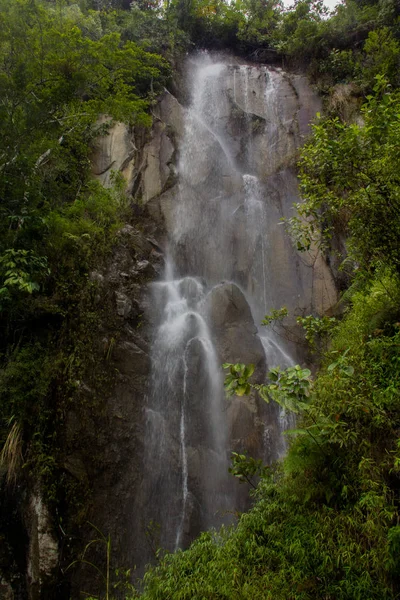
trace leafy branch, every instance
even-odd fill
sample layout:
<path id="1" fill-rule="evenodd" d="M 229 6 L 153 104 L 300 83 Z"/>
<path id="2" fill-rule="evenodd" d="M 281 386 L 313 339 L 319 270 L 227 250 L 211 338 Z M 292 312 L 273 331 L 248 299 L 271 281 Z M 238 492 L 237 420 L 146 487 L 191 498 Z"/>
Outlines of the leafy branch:
<path id="1" fill-rule="evenodd" d="M 228 470 L 234 477 L 238 479 L 240 483 L 248 483 L 254 490 L 257 487 L 253 477 L 262 477 L 266 475 L 269 470 L 269 467 L 264 465 L 260 459 L 255 459 L 244 454 L 240 454 L 236 452 L 232 452 L 231 455 L 232 465 Z"/>
<path id="2" fill-rule="evenodd" d="M 297 413 L 304 409 L 310 394 L 312 383 L 310 370 L 302 368 L 298 365 L 282 370 L 278 367 L 271 370 L 268 374 L 269 383 L 265 384 L 258 384 L 250 382 L 249 378 L 253 375 L 255 368 L 253 364 L 247 366 L 240 363 L 235 364 L 225 363 L 223 369 L 229 369 L 229 373 L 226 377 L 224 383 L 225 390 L 228 397 L 235 395 L 241 396 L 248 395 L 252 389 L 256 390 L 260 395 L 262 399 L 268 403 L 271 399 L 278 403 L 284 409 Z"/>

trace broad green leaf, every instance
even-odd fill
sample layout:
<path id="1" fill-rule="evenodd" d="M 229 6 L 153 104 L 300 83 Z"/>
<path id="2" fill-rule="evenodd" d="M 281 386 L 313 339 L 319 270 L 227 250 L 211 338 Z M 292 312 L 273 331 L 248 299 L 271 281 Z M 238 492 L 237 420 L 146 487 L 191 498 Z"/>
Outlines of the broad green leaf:
<path id="1" fill-rule="evenodd" d="M 244 370 L 244 377 L 248 378 L 252 376 L 254 372 L 255 368 L 254 364 L 250 364 L 246 366 Z"/>

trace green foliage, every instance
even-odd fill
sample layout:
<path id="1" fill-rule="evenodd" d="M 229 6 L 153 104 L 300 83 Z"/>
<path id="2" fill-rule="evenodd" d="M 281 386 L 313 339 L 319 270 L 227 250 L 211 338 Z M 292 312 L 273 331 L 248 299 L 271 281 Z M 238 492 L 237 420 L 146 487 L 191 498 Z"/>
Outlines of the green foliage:
<path id="1" fill-rule="evenodd" d="M 270 57 L 274 54 L 285 59 L 291 64 L 300 65 L 316 79 L 321 89 L 328 93 L 331 85 L 350 81 L 355 78 L 364 90 L 373 87 L 373 77 L 378 74 L 385 75 L 392 84 L 398 85 L 397 65 L 398 57 L 398 9 L 394 0 L 386 0 L 379 2 L 361 2 L 349 0 L 341 4 L 330 14 L 322 2 L 313 0 L 296 0 L 292 6 L 286 7 L 278 0 L 237 0 L 228 4 L 223 0 L 173 0 L 166 5 L 164 13 L 158 11 L 141 11 L 143 22 L 152 20 L 157 40 L 159 30 L 164 38 L 164 48 L 172 31 L 183 31 L 191 37 L 185 43 L 194 43 L 197 47 L 220 48 L 228 47 L 245 54 L 251 53 L 254 57 L 262 57 L 265 50 L 270 53 L 265 55 Z M 140 3 L 135 3 L 135 14 L 139 14 Z"/>
<path id="2" fill-rule="evenodd" d="M 288 310 L 285 306 L 281 308 L 272 310 L 270 314 L 269 315 L 265 315 L 264 319 L 262 321 L 262 325 L 267 326 L 274 322 L 283 320 L 284 318 L 288 316 Z"/>
<path id="3" fill-rule="evenodd" d="M 37 342 L 32 344 L 26 344 L 22 348 L 17 345 L 7 358 L 6 367 L 1 371 L 0 385 L 2 401 L 2 418 L 7 421 L 12 417 L 25 424 L 30 423 L 35 420 L 36 416 L 44 417 L 45 410 L 45 400 L 50 387 L 52 364 L 43 344 Z"/>
<path id="4" fill-rule="evenodd" d="M 315 351 L 317 347 L 317 343 L 327 336 L 337 324 L 337 319 L 333 317 L 329 317 L 325 315 L 321 317 L 315 317 L 312 315 L 308 315 L 305 317 L 297 317 L 296 322 L 303 327 L 306 333 L 305 337 L 311 349 Z"/>
<path id="5" fill-rule="evenodd" d="M 316 221 L 322 224 L 322 239 L 328 247 L 332 232 L 348 236 L 348 255 L 359 267 L 367 272 L 385 265 L 400 271 L 400 247 L 399 243 L 400 221 L 399 179 L 400 167 L 396 144 L 399 134 L 399 96 L 397 92 L 391 92 L 384 77 L 377 77 L 373 95 L 369 96 L 362 110 L 364 125 L 344 124 L 336 117 L 321 119 L 313 128 L 313 136 L 303 150 L 300 165 L 301 189 L 306 202 L 297 206 L 300 216 L 289 220 L 289 230 L 294 225 L 305 239 L 312 239 Z M 308 249 L 311 244 L 305 244 L 300 248 L 297 234 L 295 242 L 299 249 Z"/>
<path id="6" fill-rule="evenodd" d="M 2 288 L 0 286 L 0 296 L 1 302 L 10 301 L 12 296 L 12 292 L 30 294 L 40 289 L 40 281 L 44 279 L 50 272 L 47 265 L 47 257 L 37 257 L 33 251 L 23 250 L 7 249 L 0 258 L 0 276 L 3 280 Z"/>
<path id="7" fill-rule="evenodd" d="M 399 572 L 400 562 L 400 526 L 397 525 L 389 529 L 388 533 L 389 551 L 389 567 L 392 573 L 395 574 Z"/>
<path id="8" fill-rule="evenodd" d="M 310 203 L 305 202 L 295 204 L 296 214 L 289 218 L 283 218 L 282 221 L 285 225 L 286 229 L 294 245 L 299 252 L 309 252 L 315 249 L 323 251 L 327 248 L 327 242 L 330 238 L 330 228 L 328 224 L 324 224 L 323 236 L 321 236 L 321 232 L 317 222 L 318 213 Z"/>
<path id="9" fill-rule="evenodd" d="M 169 77 L 169 63 L 139 39 L 130 39 L 117 13 L 87 11 L 67 2 L 46 3 L 39 0 L 0 0 L 0 394 L 0 459 L 12 483 L 17 482 L 21 495 L 29 478 L 39 481 L 44 498 L 60 519 L 68 513 L 70 528 L 84 518 L 88 502 L 86 484 L 71 477 L 64 468 L 62 435 L 65 416 L 71 408 L 81 417 L 87 408 L 82 392 L 82 381 L 89 381 L 92 393 L 90 402 L 95 403 L 115 376 L 97 348 L 99 325 L 104 320 L 103 307 L 96 301 L 97 285 L 88 278 L 90 270 L 101 264 L 113 246 L 115 231 L 128 214 L 129 206 L 122 177 L 115 175 L 110 189 L 105 189 L 91 178 L 91 158 L 95 137 L 106 134 L 115 119 L 144 128 L 151 124 L 151 107 Z"/>
<path id="10" fill-rule="evenodd" d="M 173 8 L 173 3 L 170 3 L 169 9 L 166 14 L 162 15 L 160 10 L 155 9 L 149 10 L 141 9 L 139 4 L 134 2 L 130 12 L 125 14 L 123 18 L 119 14 L 118 21 L 118 27 L 120 28 L 122 39 L 127 40 L 131 40 L 139 44 L 148 51 L 158 53 L 170 60 L 174 60 L 183 54 L 191 45 L 188 31 L 179 28 Z"/>
<path id="11" fill-rule="evenodd" d="M 347 354 L 349 350 L 349 348 L 342 353 L 338 356 L 337 360 L 336 360 L 328 366 L 328 371 L 332 372 L 337 369 L 343 376 L 352 376 L 354 373 L 354 368 L 348 364 Z M 332 353 L 337 353 L 337 351 L 332 351 Z"/>
<path id="12" fill-rule="evenodd" d="M 255 479 L 266 475 L 268 471 L 268 467 L 264 466 L 261 460 L 248 456 L 234 452 L 231 452 L 231 459 L 232 463 L 229 472 L 242 483 L 248 483 L 252 488 L 256 489 Z"/>
<path id="13" fill-rule="evenodd" d="M 396 81 L 395 64 L 397 52 L 398 24 L 398 10 L 395 0 L 382 0 L 378 2 L 364 2 L 349 0 L 337 6 L 330 15 L 321 0 L 297 0 L 288 8 L 279 0 L 238 0 L 228 3 L 224 0 L 172 0 L 161 6 L 150 0 L 138 0 L 130 4 L 130 10 L 104 10 L 106 4 L 118 9 L 122 6 L 127 7 L 127 2 L 120 0 L 98 0 L 95 7 L 102 10 L 100 14 L 92 10 L 82 14 L 76 6 L 64 8 L 63 15 L 93 39 L 98 39 L 107 32 L 122 32 L 123 37 L 145 45 L 148 49 L 173 59 L 180 53 L 194 45 L 201 48 L 227 48 L 262 58 L 264 50 L 268 50 L 267 56 L 275 55 L 308 69 L 311 74 L 318 79 L 321 89 L 327 90 L 332 85 L 355 77 L 367 87 L 376 73 L 384 74 L 391 80 Z"/>
<path id="14" fill-rule="evenodd" d="M 267 387 L 261 386 L 260 390 L 262 398 L 267 399 L 267 391 L 273 399 L 284 408 L 293 412 L 299 412 L 306 403 L 310 395 L 311 383 L 311 371 L 308 369 L 304 369 L 297 365 L 283 370 L 277 367 L 269 371 L 268 377 L 271 382 Z"/>
<path id="15" fill-rule="evenodd" d="M 36 246 L 42 246 L 36 254 L 45 255 L 43 246 L 38 240 L 47 234 L 47 217 L 54 211 L 59 211 L 90 192 L 88 185 L 90 145 L 96 135 L 104 133 L 106 126 L 99 127 L 96 123 L 99 113 L 107 113 L 111 117 L 131 123 L 151 124 L 149 109 L 151 100 L 163 84 L 168 73 L 168 65 L 160 56 L 150 53 L 132 41 L 123 41 L 119 32 L 113 31 L 92 39 L 79 25 L 79 19 L 72 19 L 69 14 L 47 9 L 45 5 L 24 0 L 0 3 L 1 26 L 0 65 L 0 92 L 2 99 L 0 110 L 1 129 L 0 154 L 0 193 L 1 203 L 0 250 L 4 251 L 12 247 L 23 250 L 36 250 Z"/>
<path id="16" fill-rule="evenodd" d="M 312 315 L 296 316 L 296 323 L 305 330 L 305 339 L 311 352 L 322 352 L 323 347 L 327 344 L 329 338 L 328 335 L 333 330 L 337 323 L 336 317 L 329 317 L 325 315 L 321 317 L 316 317 Z M 280 323 L 281 331 L 285 332 L 285 336 L 289 339 L 294 338 L 298 342 L 302 342 L 301 338 L 293 333 L 292 328 L 285 323 L 290 314 L 285 306 L 281 308 L 272 310 L 270 314 L 265 316 L 261 325 L 274 328 L 275 323 Z"/>
<path id="17" fill-rule="evenodd" d="M 340 324 L 335 336 L 335 349 L 343 349 L 350 346 L 352 352 L 356 351 L 359 346 L 383 334 L 391 335 L 397 330 L 395 325 L 399 317 L 400 293 L 398 277 L 384 271 L 376 273 L 372 281 L 368 278 L 365 283 L 361 285 L 360 280 L 356 279 L 345 295 L 345 299 L 351 304 L 347 311 L 344 319 Z"/>
<path id="18" fill-rule="evenodd" d="M 348 82 L 355 78 L 357 67 L 354 50 L 340 50 L 334 47 L 330 52 L 328 56 L 320 67 L 320 73 L 326 73 L 336 82 Z"/>
<path id="19" fill-rule="evenodd" d="M 229 369 L 230 373 L 225 379 L 224 384 L 227 396 L 237 395 L 240 396 L 246 395 L 250 393 L 250 385 L 248 382 L 249 377 L 254 373 L 255 368 L 253 364 L 247 366 L 243 364 L 236 364 L 224 363 L 223 368 L 225 369 Z"/>
<path id="20" fill-rule="evenodd" d="M 278 50 L 297 57 L 297 59 L 303 59 L 318 55 L 320 51 L 321 39 L 323 28 L 323 18 L 327 12 L 322 2 L 311 0 L 299 0 L 283 14 L 276 37 L 276 46 Z"/>
<path id="21" fill-rule="evenodd" d="M 242 2 L 237 4 L 238 8 L 248 16 L 239 23 L 238 32 L 238 39 L 246 44 L 251 46 L 258 45 L 270 45 L 279 22 L 282 9 L 282 3 L 278 0 L 242 0 Z"/>
<path id="22" fill-rule="evenodd" d="M 374 86 L 375 78 L 380 75 L 384 75 L 389 82 L 393 85 L 397 85 L 400 83 L 399 78 L 398 67 L 400 55 L 400 46 L 398 41 L 390 29 L 387 27 L 375 30 L 370 32 L 364 46 L 365 57 L 361 75 L 364 82 L 372 89 Z"/>
<path id="23" fill-rule="evenodd" d="M 271 383 L 262 385 L 249 382 L 249 378 L 253 375 L 255 369 L 254 365 L 235 364 L 225 363 L 222 367 L 230 371 L 226 377 L 224 383 L 225 390 L 228 397 L 235 395 L 239 396 L 248 395 L 252 389 L 257 390 L 262 398 L 268 403 L 271 398 L 284 408 L 295 412 L 299 412 L 306 401 L 310 394 L 311 382 L 311 371 L 308 369 L 303 369 L 298 365 L 281 370 L 279 366 L 269 371 L 268 378 Z"/>
<path id="24" fill-rule="evenodd" d="M 258 505 L 248 513 L 242 516 L 236 528 L 202 535 L 188 551 L 166 556 L 158 567 L 154 567 L 146 574 L 143 598 L 153 600 L 171 598 L 182 600 L 212 598 L 280 599 L 331 598 L 346 600 L 361 598 L 387 599 L 394 597 L 378 568 L 374 564 L 388 554 L 383 542 L 376 545 L 377 536 L 366 537 L 362 531 L 360 518 L 353 514 L 339 513 L 325 506 L 318 512 L 308 509 L 294 491 L 290 494 L 277 473 L 274 478 L 264 481 L 260 487 Z"/>
<path id="25" fill-rule="evenodd" d="M 91 540 L 86 545 L 79 559 L 70 564 L 67 568 L 68 569 L 72 567 L 77 563 L 87 566 L 96 571 L 100 576 L 103 581 L 105 591 L 104 600 L 111 600 L 111 590 L 112 584 L 111 580 L 112 574 L 110 565 L 111 559 L 111 537 L 109 533 L 106 537 L 100 529 L 91 523 L 89 524 L 95 531 L 97 538 Z M 104 573 L 99 566 L 87 558 L 88 550 L 94 545 L 104 546 L 105 554 L 105 568 Z M 86 591 L 84 595 L 88 595 Z"/>

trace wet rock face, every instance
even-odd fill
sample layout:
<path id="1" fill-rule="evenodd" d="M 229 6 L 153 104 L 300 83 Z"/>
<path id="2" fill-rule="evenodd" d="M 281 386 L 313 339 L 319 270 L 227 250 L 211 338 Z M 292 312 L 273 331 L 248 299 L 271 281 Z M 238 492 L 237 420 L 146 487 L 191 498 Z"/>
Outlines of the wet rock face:
<path id="1" fill-rule="evenodd" d="M 260 66 L 220 63 L 190 67 L 195 80 L 188 84 L 193 96 L 185 109 L 166 91 L 156 108 L 152 131 L 131 131 L 119 123 L 99 141 L 93 157 L 93 171 L 108 186 L 112 169 L 121 170 L 134 201 L 142 203 L 155 224 L 151 236 L 146 228 L 127 225 L 120 231 L 120 241 L 108 265 L 90 275 L 98 287 L 98 302 L 109 306 L 110 318 L 99 333 L 99 352 L 107 355 L 116 373 L 116 386 L 106 394 L 101 411 L 94 409 L 84 422 L 71 410 L 66 425 L 67 470 L 75 477 L 89 481 L 93 487 L 91 520 L 112 539 L 115 566 L 142 566 L 153 559 L 156 547 L 185 547 L 202 529 L 220 524 L 234 509 L 243 510 L 248 504 L 247 491 L 227 475 L 230 451 L 246 451 L 253 456 L 273 461 L 285 451 L 281 440 L 282 420 L 277 405 L 267 405 L 254 396 L 224 400 L 222 362 L 254 363 L 256 379 L 262 381 L 268 368 L 302 358 L 295 347 L 274 338 L 266 338 L 259 325 L 264 314 L 285 304 L 291 312 L 325 312 L 337 300 L 334 283 L 322 256 L 312 256 L 307 264 L 295 253 L 279 221 L 291 214 L 291 204 L 299 199 L 293 165 L 295 152 L 308 132 L 310 120 L 321 105 L 303 77 Z M 88 574 L 83 571 L 74 584 L 77 592 Z M 93 531 L 84 533 L 89 542 Z M 90 399 L 91 390 L 82 390 Z"/>
<path id="2" fill-rule="evenodd" d="M 164 130 L 175 141 L 177 150 L 174 155 L 176 174 L 173 186 L 150 198 L 147 206 L 153 217 L 165 226 L 168 238 L 174 242 L 176 250 L 174 259 L 181 273 L 202 273 L 209 284 L 218 284 L 222 277 L 233 280 L 254 297 L 265 296 L 262 309 L 251 305 L 257 324 L 269 308 L 286 305 L 292 313 L 301 313 L 310 307 L 317 312 L 324 313 L 336 302 L 337 294 L 332 276 L 322 257 L 316 251 L 312 256 L 300 257 L 295 253 L 280 221 L 282 217 L 291 217 L 293 203 L 299 201 L 296 176 L 293 168 L 296 150 L 310 131 L 310 122 L 322 105 L 304 77 L 268 67 L 216 64 L 197 78 L 196 89 L 204 87 L 208 96 L 206 101 L 199 96 L 193 100 L 192 110 L 179 109 L 169 94 L 159 106 L 172 105 L 174 110 L 159 109 L 166 121 Z M 261 268 L 272 275 L 273 286 L 259 275 Z M 198 107 L 202 113 L 200 117 L 195 114 Z M 190 247 L 196 247 L 196 253 L 191 252 Z"/>
<path id="3" fill-rule="evenodd" d="M 186 544 L 193 535 L 204 527 L 221 524 L 220 515 L 246 503 L 226 476 L 229 452 L 234 450 L 246 451 L 269 462 L 283 454 L 285 448 L 281 438 L 284 420 L 277 405 L 268 405 L 253 396 L 227 401 L 223 398 L 221 364 L 225 362 L 253 363 L 256 367 L 255 377 L 262 381 L 269 366 L 287 365 L 299 358 L 299 349 L 262 330 L 259 325 L 264 314 L 285 304 L 292 313 L 327 307 L 336 297 L 324 260 L 305 265 L 294 251 L 279 222 L 298 198 L 297 183 L 293 170 L 294 155 L 308 129 L 310 116 L 319 108 L 319 103 L 303 78 L 268 68 L 214 62 L 206 57 L 192 64 L 189 85 L 191 97 L 188 107 L 180 113 L 184 126 L 179 131 L 175 166 L 177 178 L 172 186 L 158 194 L 151 187 L 147 206 L 154 218 L 165 226 L 168 241 L 167 268 L 162 279 L 154 289 L 154 306 L 152 355 L 152 383 L 146 407 L 146 444 L 143 470 L 148 470 L 137 506 L 142 506 L 145 522 L 154 519 L 161 524 L 161 545 L 171 550 Z M 317 284 L 320 280 L 331 289 L 332 296 Z M 192 297 L 190 285 L 200 292 Z M 170 131 L 171 123 L 167 124 L 159 130 Z"/>
<path id="4" fill-rule="evenodd" d="M 222 283 L 212 289 L 207 299 L 209 306 L 209 317 L 214 329 L 219 330 L 237 325 L 250 326 L 251 333 L 256 334 L 258 329 L 255 326 L 249 305 L 244 295 L 241 291 L 238 286 L 232 283 Z"/>
<path id="5" fill-rule="evenodd" d="M 237 285 L 230 283 L 222 283 L 211 290 L 206 299 L 206 310 L 214 336 L 220 364 L 224 362 L 234 363 L 255 364 L 254 380 L 264 381 L 267 367 L 265 352 L 246 297 Z M 272 404 L 268 406 L 253 393 L 247 397 L 232 397 L 226 402 L 228 428 L 232 449 L 248 452 L 252 457 L 261 458 L 270 462 L 279 457 L 276 450 L 279 431 L 276 425 L 278 414 L 277 407 Z M 269 446 L 265 448 L 264 441 L 266 429 L 268 426 Z"/>
<path id="6" fill-rule="evenodd" d="M 176 178 L 176 164 L 179 141 L 183 131 L 183 120 L 184 110 L 178 101 L 166 90 L 155 111 L 155 119 L 149 140 L 144 147 L 138 173 L 135 184 L 135 196 L 145 204 L 157 197 L 164 191 L 174 185 Z"/>

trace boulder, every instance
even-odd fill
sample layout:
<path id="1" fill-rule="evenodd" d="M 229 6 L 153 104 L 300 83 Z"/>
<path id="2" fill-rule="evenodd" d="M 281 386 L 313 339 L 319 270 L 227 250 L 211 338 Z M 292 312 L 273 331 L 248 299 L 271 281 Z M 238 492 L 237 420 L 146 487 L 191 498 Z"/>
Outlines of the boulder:
<path id="1" fill-rule="evenodd" d="M 152 138 L 144 148 L 143 155 L 143 165 L 141 179 L 141 198 L 143 203 L 146 203 L 154 197 L 159 195 L 164 188 L 169 178 L 173 176 L 174 172 L 172 162 L 172 160 L 175 149 L 167 133 L 165 124 L 160 121 L 155 123 L 152 129 Z"/>
<path id="2" fill-rule="evenodd" d="M 174 136 L 178 137 L 178 140 L 182 138 L 184 131 L 184 126 L 185 110 L 174 96 L 166 90 L 165 91 L 160 101 L 155 108 L 155 114 L 162 122 L 166 124 Z"/>
<path id="3" fill-rule="evenodd" d="M 118 315 L 124 318 L 128 317 L 132 309 L 132 302 L 123 292 L 115 292 L 116 300 L 116 311 Z"/>

